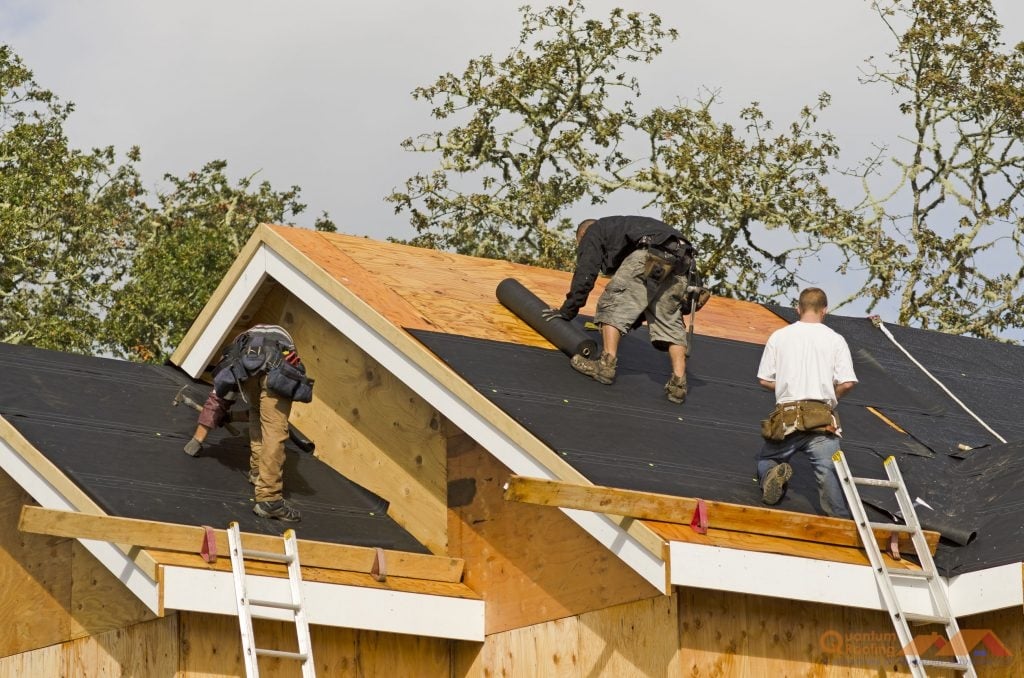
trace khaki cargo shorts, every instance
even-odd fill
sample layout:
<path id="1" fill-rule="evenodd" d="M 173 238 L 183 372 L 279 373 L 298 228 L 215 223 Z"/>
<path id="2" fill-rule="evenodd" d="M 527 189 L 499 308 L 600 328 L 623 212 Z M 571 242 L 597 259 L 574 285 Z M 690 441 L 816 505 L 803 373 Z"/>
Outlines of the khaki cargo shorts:
<path id="1" fill-rule="evenodd" d="M 611 325 L 625 335 L 642 313 L 648 323 L 652 343 L 664 350 L 667 344 L 686 346 L 687 338 L 680 308 L 686 298 L 686 279 L 678 275 L 669 276 L 658 285 L 648 285 L 644 272 L 647 250 L 639 249 L 628 255 L 607 285 L 597 304 L 595 323 Z"/>

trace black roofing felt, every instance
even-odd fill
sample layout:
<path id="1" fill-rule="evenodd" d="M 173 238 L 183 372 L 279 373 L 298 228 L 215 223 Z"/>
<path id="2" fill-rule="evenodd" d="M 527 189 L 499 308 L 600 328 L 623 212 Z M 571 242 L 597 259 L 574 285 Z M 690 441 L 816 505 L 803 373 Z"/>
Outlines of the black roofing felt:
<path id="1" fill-rule="evenodd" d="M 773 407 L 773 396 L 758 385 L 755 376 L 762 349 L 760 345 L 696 335 L 688 365 L 689 396 L 682 406 L 669 403 L 661 390 L 669 375 L 668 357 L 652 348 L 645 328 L 625 336 L 620 346 L 617 378 L 613 386 L 603 386 L 575 372 L 559 351 L 415 330 L 413 334 L 466 380 L 554 450 L 595 484 L 760 506 L 760 494 L 755 481 L 755 457 L 761 445 L 759 423 Z M 867 320 L 831 318 L 829 323 L 848 338 L 860 382 L 839 407 L 844 430 L 843 448 L 855 476 L 883 477 L 882 460 L 895 454 L 912 493 L 936 508 L 934 516 L 919 508 L 922 520 L 955 536 L 976 531 L 977 537 L 965 547 L 942 543 L 936 560 L 948 575 L 1024 559 L 1024 498 L 1014 501 L 1017 482 L 1024 484 L 1024 467 L 1016 465 L 1011 445 L 972 451 L 969 466 L 947 454 L 958 442 L 993 443 L 992 436 L 947 405 L 948 396 L 922 383 L 899 355 L 893 355 L 869 333 L 847 328 L 860 323 L 880 334 Z M 1008 347 L 1024 359 L 1024 349 L 987 342 L 960 344 L 961 338 L 926 331 L 915 337 L 915 347 L 952 370 L 964 350 L 976 388 L 967 390 L 983 405 L 997 399 L 986 389 L 998 389 L 1016 373 L 1019 392 L 1024 361 L 1012 362 Z M 779 509 L 820 514 L 817 488 L 806 458 L 794 459 L 796 473 Z M 873 406 L 916 435 L 912 438 L 893 429 L 863 406 Z M 865 498 L 884 512 L 896 512 L 895 502 L 866 493 Z M 1019 422 L 1004 429 L 1024 441 L 1024 426 Z M 1008 417 L 1013 401 L 1003 402 L 995 421 Z"/>
<path id="2" fill-rule="evenodd" d="M 229 436 L 222 428 L 211 433 L 202 456 L 192 459 L 181 450 L 195 429 L 197 413 L 184 405 L 172 406 L 174 396 L 183 385 L 191 397 L 201 403 L 209 390 L 172 366 L 155 366 L 0 344 L 0 370 L 6 387 L 0 390 L 0 414 L 111 516 L 226 528 L 231 521 L 237 521 L 243 531 L 278 535 L 293 526 L 299 538 L 424 553 L 426 549 L 386 515 L 387 502 L 351 482 L 319 460 L 289 444 L 285 465 L 285 496 L 302 511 L 302 522 L 287 525 L 253 515 L 252 489 L 247 480 L 249 450 L 244 422 L 239 437 Z"/>

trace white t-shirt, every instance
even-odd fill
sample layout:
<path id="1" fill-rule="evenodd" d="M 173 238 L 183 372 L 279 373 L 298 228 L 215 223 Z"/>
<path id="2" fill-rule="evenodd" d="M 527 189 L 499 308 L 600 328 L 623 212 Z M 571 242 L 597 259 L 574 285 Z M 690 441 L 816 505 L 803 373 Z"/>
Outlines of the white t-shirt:
<path id="1" fill-rule="evenodd" d="M 776 403 L 781 403 L 802 400 L 817 400 L 827 402 L 834 408 L 838 403 L 834 387 L 835 383 L 857 382 L 848 345 L 843 337 L 822 323 L 798 322 L 773 332 L 765 346 L 757 376 L 762 380 L 775 382 Z"/>

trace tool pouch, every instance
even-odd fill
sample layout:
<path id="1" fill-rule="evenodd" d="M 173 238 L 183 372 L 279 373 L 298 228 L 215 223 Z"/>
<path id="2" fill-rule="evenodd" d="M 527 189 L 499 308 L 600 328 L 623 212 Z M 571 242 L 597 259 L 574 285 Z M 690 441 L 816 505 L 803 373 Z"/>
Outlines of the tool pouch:
<path id="1" fill-rule="evenodd" d="M 660 282 L 669 276 L 672 275 L 679 261 L 678 257 L 670 253 L 655 247 L 649 247 L 647 250 L 647 257 L 645 262 L 644 273 L 645 279 L 656 282 Z"/>
<path id="2" fill-rule="evenodd" d="M 840 435 L 841 429 L 838 418 L 833 410 L 826 404 L 819 401 L 806 400 L 778 404 L 769 417 L 761 422 L 761 435 L 767 440 L 780 442 L 793 433 L 801 431 L 815 431 Z"/>
<path id="3" fill-rule="evenodd" d="M 282 360 L 267 371 L 266 388 L 276 394 L 290 399 L 296 402 L 309 403 L 312 399 L 312 390 L 314 381 L 306 376 L 305 369 L 301 363 L 294 365 Z"/>

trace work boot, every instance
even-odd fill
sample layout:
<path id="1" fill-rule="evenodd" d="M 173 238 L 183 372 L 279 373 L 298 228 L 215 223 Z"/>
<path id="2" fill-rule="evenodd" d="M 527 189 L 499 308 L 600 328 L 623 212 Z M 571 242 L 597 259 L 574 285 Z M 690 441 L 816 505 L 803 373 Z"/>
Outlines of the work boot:
<path id="1" fill-rule="evenodd" d="M 778 504 L 781 500 L 785 493 L 788 481 L 792 477 L 793 473 L 792 467 L 787 463 L 781 463 L 771 468 L 766 474 L 763 483 L 763 503 L 770 505 Z"/>
<path id="2" fill-rule="evenodd" d="M 668 400 L 674 403 L 684 403 L 687 393 L 687 381 L 685 376 L 680 377 L 675 375 L 672 375 L 664 388 Z"/>
<path id="3" fill-rule="evenodd" d="M 571 364 L 574 369 L 583 374 L 591 377 L 600 383 L 608 385 L 614 383 L 617 363 L 617 358 L 607 353 L 602 353 L 598 359 L 594 360 L 586 358 L 580 354 L 574 355 L 571 360 Z"/>
<path id="4" fill-rule="evenodd" d="M 200 441 L 193 437 L 186 444 L 183 449 L 185 453 L 190 456 L 195 457 L 199 455 L 203 448 L 203 446 Z"/>
<path id="5" fill-rule="evenodd" d="M 253 512 L 260 517 L 276 519 L 286 522 L 297 522 L 301 520 L 300 512 L 282 499 L 274 501 L 269 501 L 257 502 L 254 507 Z"/>

